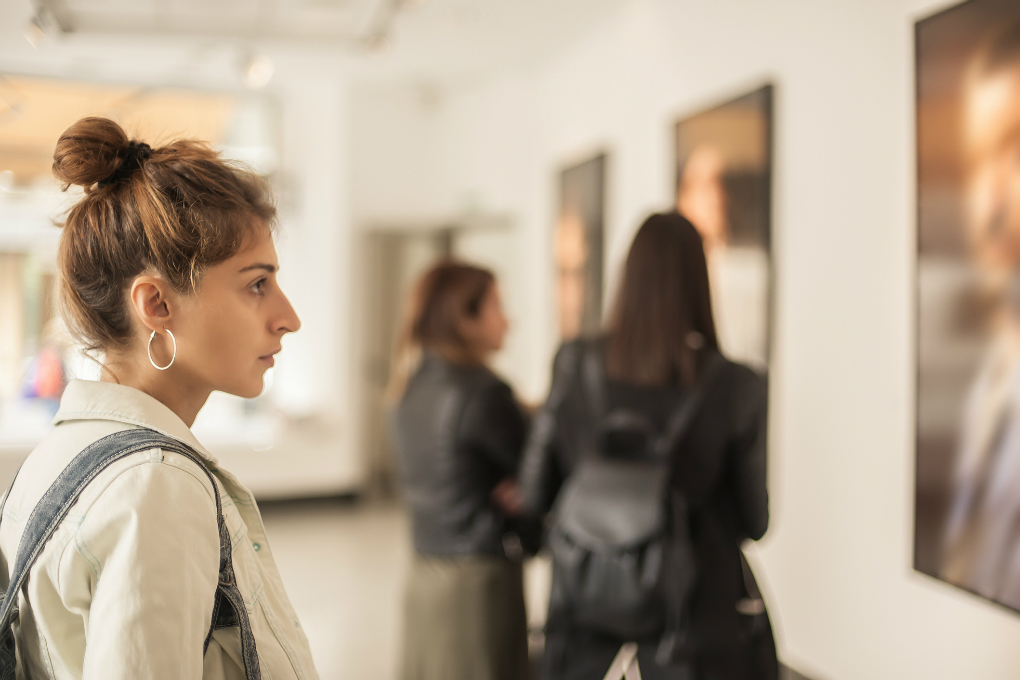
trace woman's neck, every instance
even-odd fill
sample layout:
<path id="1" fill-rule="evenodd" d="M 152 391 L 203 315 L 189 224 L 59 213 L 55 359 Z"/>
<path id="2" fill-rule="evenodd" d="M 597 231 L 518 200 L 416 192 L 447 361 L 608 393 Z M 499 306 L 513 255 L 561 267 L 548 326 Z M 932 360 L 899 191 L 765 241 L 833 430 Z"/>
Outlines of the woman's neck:
<path id="1" fill-rule="evenodd" d="M 473 351 L 469 348 L 452 346 L 441 346 L 431 349 L 434 353 L 446 361 L 454 364 L 470 366 L 487 366 L 487 357 L 481 353 Z"/>
<path id="2" fill-rule="evenodd" d="M 192 427 L 198 413 L 207 401 L 212 390 L 206 387 L 192 384 L 178 371 L 157 372 L 145 361 L 139 361 L 136 357 L 112 353 L 107 355 L 100 380 L 134 388 L 152 397 L 164 405 L 177 415 L 188 428 Z"/>

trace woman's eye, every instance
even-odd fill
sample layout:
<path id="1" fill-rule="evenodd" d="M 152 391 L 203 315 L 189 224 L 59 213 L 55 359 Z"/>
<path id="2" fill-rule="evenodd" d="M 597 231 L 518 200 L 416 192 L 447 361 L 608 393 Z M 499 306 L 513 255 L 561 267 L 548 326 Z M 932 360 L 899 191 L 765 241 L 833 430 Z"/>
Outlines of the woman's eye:
<path id="1" fill-rule="evenodd" d="M 261 295 L 264 293 L 263 289 L 265 282 L 266 284 L 266 279 L 261 279 L 252 284 L 251 288 L 257 295 Z"/>

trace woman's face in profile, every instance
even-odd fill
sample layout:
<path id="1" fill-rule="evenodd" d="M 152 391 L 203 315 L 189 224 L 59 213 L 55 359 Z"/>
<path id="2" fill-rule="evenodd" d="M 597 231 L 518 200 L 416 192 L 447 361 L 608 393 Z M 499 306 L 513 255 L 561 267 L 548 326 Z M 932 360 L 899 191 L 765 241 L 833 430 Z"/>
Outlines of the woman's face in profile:
<path id="1" fill-rule="evenodd" d="M 477 355 L 486 356 L 500 350 L 502 347 L 509 323 L 503 311 L 498 284 L 494 283 L 489 289 L 479 309 L 478 316 L 472 319 L 468 319 L 463 322 L 461 331 L 465 340 L 471 345 Z"/>
<path id="2" fill-rule="evenodd" d="M 265 228 L 251 246 L 207 270 L 195 294 L 181 300 L 180 314 L 173 322 L 179 348 L 177 357 L 184 379 L 209 388 L 246 398 L 255 398 L 262 392 L 264 373 L 275 364 L 274 355 L 280 351 L 282 335 L 299 329 L 301 322 L 277 282 L 278 260 L 271 233 Z"/>

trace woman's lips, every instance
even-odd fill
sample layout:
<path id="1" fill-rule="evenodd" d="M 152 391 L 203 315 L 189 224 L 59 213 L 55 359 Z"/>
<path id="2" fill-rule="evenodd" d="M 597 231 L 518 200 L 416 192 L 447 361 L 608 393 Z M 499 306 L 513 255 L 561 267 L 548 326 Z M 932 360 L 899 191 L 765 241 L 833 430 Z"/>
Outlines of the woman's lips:
<path id="1" fill-rule="evenodd" d="M 266 363 L 270 367 L 274 366 L 275 362 L 274 355 L 280 352 L 282 350 L 278 349 L 266 355 L 260 356 L 259 360 Z"/>

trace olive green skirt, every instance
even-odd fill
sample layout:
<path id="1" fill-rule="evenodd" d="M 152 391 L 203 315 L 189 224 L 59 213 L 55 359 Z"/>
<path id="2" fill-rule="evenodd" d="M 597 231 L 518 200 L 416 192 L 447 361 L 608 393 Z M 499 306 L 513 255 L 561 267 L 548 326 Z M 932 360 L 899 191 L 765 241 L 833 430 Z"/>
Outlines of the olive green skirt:
<path id="1" fill-rule="evenodd" d="M 405 598 L 403 660 L 403 680 L 524 680 L 528 673 L 527 629 L 523 592 L 521 565 L 501 557 L 473 556 L 442 558 L 416 555 L 411 566 Z"/>

